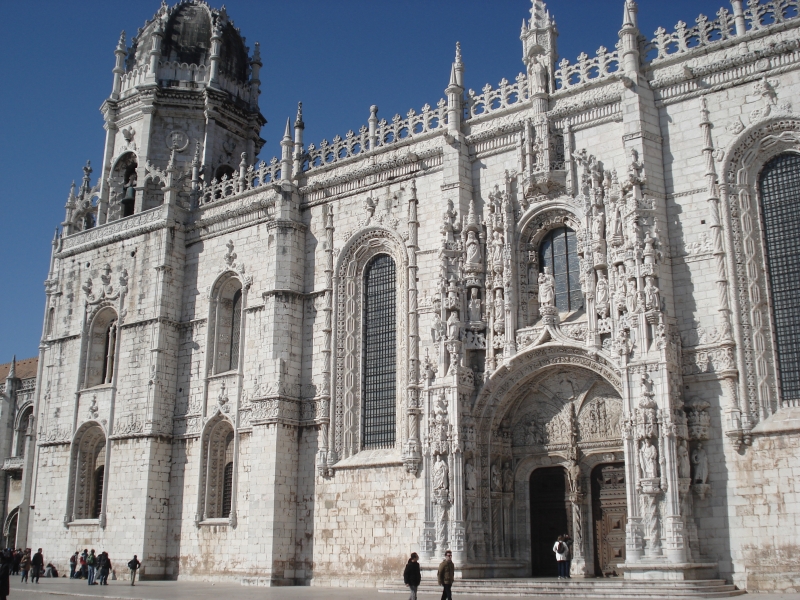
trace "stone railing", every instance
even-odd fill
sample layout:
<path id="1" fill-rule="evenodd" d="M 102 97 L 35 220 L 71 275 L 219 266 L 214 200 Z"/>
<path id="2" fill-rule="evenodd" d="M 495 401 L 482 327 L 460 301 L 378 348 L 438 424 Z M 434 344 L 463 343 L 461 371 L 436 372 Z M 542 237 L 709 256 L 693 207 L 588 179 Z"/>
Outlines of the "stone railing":
<path id="1" fill-rule="evenodd" d="M 24 466 L 24 457 L 7 457 L 3 462 L 2 467 L 0 467 L 3 471 L 22 471 Z"/>
<path id="2" fill-rule="evenodd" d="M 696 25 L 690 28 L 684 21 L 679 21 L 672 33 L 668 33 L 664 28 L 659 28 L 655 33 L 655 37 L 645 45 L 645 58 L 653 64 L 701 47 L 710 47 L 736 36 L 735 15 L 725 8 L 721 8 L 717 13 L 717 19 L 712 21 L 702 13 L 695 21 Z M 800 0 L 748 0 L 747 7 L 741 16 L 747 32 L 758 30 L 796 18 L 800 15 Z"/>
<path id="3" fill-rule="evenodd" d="M 482 90 L 483 94 L 478 94 L 470 88 L 467 95 L 466 116 L 467 120 L 499 111 L 526 100 L 528 95 L 527 77 L 521 72 L 516 78 L 514 83 L 510 84 L 505 78 L 501 80 L 497 89 L 493 89 L 490 84 L 486 84 Z"/>
<path id="4" fill-rule="evenodd" d="M 561 60 L 555 73 L 556 89 L 561 90 L 573 88 L 607 78 L 620 70 L 618 50 L 609 53 L 607 49 L 601 46 L 597 51 L 595 57 L 591 58 L 583 52 L 578 58 L 578 62 L 571 65 L 568 59 Z"/>
<path id="5" fill-rule="evenodd" d="M 269 163 L 261 161 L 257 167 L 249 165 L 244 172 L 231 176 L 225 175 L 219 180 L 215 179 L 202 187 L 200 195 L 200 203 L 204 204 L 232 197 L 245 192 L 255 190 L 278 182 L 281 177 L 281 164 L 275 156 Z"/>
<path id="6" fill-rule="evenodd" d="M 145 82 L 147 76 L 149 72 L 149 65 L 142 65 L 144 66 L 137 67 L 126 73 L 121 76 L 121 83 L 120 92 L 123 93 L 128 91 Z"/>
<path id="7" fill-rule="evenodd" d="M 208 76 L 208 70 L 206 66 L 202 65 L 182 63 L 176 62 L 163 62 L 159 63 L 159 68 L 157 77 L 160 81 L 164 80 L 169 81 L 182 81 L 200 83 L 206 83 Z"/>
<path id="8" fill-rule="evenodd" d="M 373 106 L 369 127 L 363 125 L 357 132 L 349 131 L 344 138 L 336 136 L 331 143 L 324 139 L 318 147 L 313 144 L 309 145 L 304 158 L 302 168 L 307 172 L 353 157 L 361 155 L 370 150 L 388 146 L 421 136 L 445 126 L 447 122 L 447 102 L 442 98 L 434 109 L 427 103 L 418 114 L 413 108 L 407 114 L 406 120 L 396 114 L 391 121 L 377 120 L 377 108 Z"/>

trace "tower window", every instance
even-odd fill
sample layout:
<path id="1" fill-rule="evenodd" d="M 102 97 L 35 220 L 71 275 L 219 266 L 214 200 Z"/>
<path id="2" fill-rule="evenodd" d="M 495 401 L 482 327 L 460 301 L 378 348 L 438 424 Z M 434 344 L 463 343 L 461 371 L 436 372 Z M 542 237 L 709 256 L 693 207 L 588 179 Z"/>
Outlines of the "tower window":
<path id="1" fill-rule="evenodd" d="M 580 275 L 576 233 L 568 227 L 562 227 L 550 231 L 542 241 L 539 250 L 539 266 L 541 273 L 545 267 L 550 267 L 555 280 L 555 303 L 560 312 L 574 311 L 583 307 L 584 300 L 580 285 Z"/>
<path id="2" fill-rule="evenodd" d="M 800 279 L 796 276 L 800 268 L 800 256 L 797 252 L 797 240 L 800 236 L 800 155 L 786 153 L 775 157 L 764 167 L 759 180 L 767 263 L 768 268 L 782 398 L 783 402 L 800 399 Z"/>
<path id="3" fill-rule="evenodd" d="M 363 337 L 363 448 L 391 448 L 395 444 L 396 426 L 396 272 L 394 260 L 387 255 L 378 255 L 366 266 L 364 286 Z"/>

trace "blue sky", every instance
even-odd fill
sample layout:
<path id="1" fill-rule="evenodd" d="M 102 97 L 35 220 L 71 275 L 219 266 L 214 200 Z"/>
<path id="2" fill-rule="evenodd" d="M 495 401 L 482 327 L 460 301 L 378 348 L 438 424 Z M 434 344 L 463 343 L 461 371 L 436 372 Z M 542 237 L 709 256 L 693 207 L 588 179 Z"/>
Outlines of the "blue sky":
<path id="1" fill-rule="evenodd" d="M 456 40 L 462 43 L 466 87 L 478 90 L 488 83 L 495 85 L 504 77 L 511 81 L 522 69 L 519 33 L 523 17 L 529 16 L 530 0 L 371 0 L 283 0 L 225 0 L 228 12 L 250 45 L 259 40 L 263 57 L 261 109 L 268 122 L 261 134 L 268 141 L 259 159 L 279 154 L 278 142 L 287 117 L 295 114 L 297 101 L 303 101 L 307 145 L 342 134 L 366 124 L 371 104 L 378 104 L 382 119 L 436 102 L 444 95 Z M 4 49 L 0 70 L 0 163 L 6 176 L 0 189 L 0 256 L 3 290 L 0 294 L 0 362 L 36 355 L 42 327 L 44 290 L 54 229 L 61 221 L 71 180 L 80 180 L 86 159 L 99 171 L 104 137 L 103 122 L 98 109 L 111 90 L 114 49 L 121 29 L 131 37 L 158 8 L 159 0 L 40 0 L 34 4 L 2 0 Z M 573 62 L 582 51 L 592 56 L 601 44 L 612 50 L 622 21 L 622 0 L 551 0 L 547 5 L 559 25 L 559 54 Z M 639 0 L 640 28 L 650 38 L 659 25 L 671 30 L 679 19 L 692 25 L 700 12 L 712 17 L 728 0 Z"/>

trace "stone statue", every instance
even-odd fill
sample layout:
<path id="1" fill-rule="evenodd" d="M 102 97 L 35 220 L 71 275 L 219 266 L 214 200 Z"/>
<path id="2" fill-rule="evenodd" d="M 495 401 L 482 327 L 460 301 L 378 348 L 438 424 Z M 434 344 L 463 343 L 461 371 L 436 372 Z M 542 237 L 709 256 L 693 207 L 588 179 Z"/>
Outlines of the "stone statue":
<path id="1" fill-rule="evenodd" d="M 708 459 L 706 451 L 703 447 L 702 443 L 698 443 L 696 448 L 692 454 L 692 462 L 694 465 L 694 470 L 693 483 L 706 484 L 708 480 Z"/>
<path id="2" fill-rule="evenodd" d="M 535 418 L 532 418 L 530 422 L 526 427 L 526 444 L 529 445 L 542 444 L 543 442 L 542 435 L 539 429 L 538 423 Z"/>
<path id="3" fill-rule="evenodd" d="M 471 294 L 468 306 L 468 314 L 470 322 L 481 322 L 481 308 L 482 302 L 478 296 L 479 288 L 471 288 Z"/>
<path id="4" fill-rule="evenodd" d="M 607 313 L 609 298 L 609 284 L 604 272 L 599 270 L 598 275 L 598 280 L 596 284 L 595 293 L 596 304 L 598 313 L 600 313 L 604 319 Z"/>
<path id="5" fill-rule="evenodd" d="M 617 238 L 623 238 L 623 219 L 622 219 L 619 207 L 617 206 L 614 210 L 612 214 L 612 219 L 611 223 L 610 232 L 611 236 Z"/>
<path id="6" fill-rule="evenodd" d="M 645 295 L 645 302 L 648 310 L 660 310 L 661 304 L 660 290 L 653 283 L 654 280 L 652 276 L 646 276 Z"/>
<path id="7" fill-rule="evenodd" d="M 448 200 L 446 209 L 443 215 L 441 230 L 446 242 L 450 243 L 454 242 L 454 232 L 455 228 L 454 224 L 457 217 L 457 213 L 454 209 L 454 206 L 452 200 Z"/>
<path id="8" fill-rule="evenodd" d="M 605 231 L 605 215 L 603 211 L 596 209 L 595 214 L 592 220 L 592 236 L 594 240 L 600 240 L 604 239 Z"/>
<path id="9" fill-rule="evenodd" d="M 503 272 L 503 252 L 504 242 L 500 232 L 495 231 L 493 235 L 492 248 L 492 262 L 495 272 Z"/>
<path id="10" fill-rule="evenodd" d="M 532 60 L 530 68 L 530 76 L 531 94 L 545 93 L 547 89 L 548 72 L 547 68 L 540 59 L 540 57 L 535 56 Z"/>
<path id="11" fill-rule="evenodd" d="M 513 492 L 514 485 L 513 472 L 511 468 L 511 464 L 507 462 L 504 466 L 502 472 L 502 479 L 503 491 L 507 493 Z"/>
<path id="12" fill-rule="evenodd" d="M 447 334 L 448 340 L 455 341 L 459 339 L 460 327 L 460 322 L 456 311 L 452 311 L 447 321 Z"/>
<path id="13" fill-rule="evenodd" d="M 431 338 L 434 343 L 438 342 L 442 337 L 444 335 L 445 329 L 444 325 L 438 312 L 434 312 L 433 325 L 431 329 Z"/>
<path id="14" fill-rule="evenodd" d="M 642 231 L 637 218 L 633 218 L 629 223 L 629 241 L 628 239 L 629 244 L 633 246 L 637 246 L 640 242 L 641 238 L 641 231 Z"/>
<path id="15" fill-rule="evenodd" d="M 465 486 L 467 491 L 473 491 L 477 489 L 477 483 L 476 470 L 471 461 L 468 461 L 465 466 Z"/>
<path id="16" fill-rule="evenodd" d="M 475 231 L 471 230 L 467 232 L 466 249 L 466 264 L 465 266 L 467 270 L 472 270 L 479 269 L 482 264 L 482 257 L 480 243 L 476 235 Z"/>
<path id="17" fill-rule="evenodd" d="M 677 448 L 678 468 L 678 477 L 687 479 L 691 477 L 691 470 L 690 459 L 686 441 L 684 439 Z"/>
<path id="18" fill-rule="evenodd" d="M 550 267 L 545 267 L 543 272 L 539 274 L 538 280 L 539 288 L 539 302 L 540 306 L 554 306 L 555 302 L 555 280 L 551 272 Z"/>
<path id="19" fill-rule="evenodd" d="M 449 490 L 448 471 L 447 463 L 442 460 L 442 454 L 437 454 L 436 460 L 433 471 L 434 486 L 434 490 Z"/>
<path id="20" fill-rule="evenodd" d="M 650 479 L 658 477 L 658 451 L 650 438 L 646 438 L 644 441 L 639 453 L 641 477 Z"/>
<path id="21" fill-rule="evenodd" d="M 502 491 L 502 484 L 501 473 L 499 468 L 497 464 L 493 464 L 490 471 L 491 483 L 491 490 L 496 492 Z"/>

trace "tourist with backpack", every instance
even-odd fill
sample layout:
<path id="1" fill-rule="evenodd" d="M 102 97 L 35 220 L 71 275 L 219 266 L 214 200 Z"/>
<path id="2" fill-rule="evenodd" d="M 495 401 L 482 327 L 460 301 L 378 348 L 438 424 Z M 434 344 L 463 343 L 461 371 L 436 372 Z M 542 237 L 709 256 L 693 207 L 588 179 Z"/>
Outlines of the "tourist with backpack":
<path id="1" fill-rule="evenodd" d="M 562 535 L 558 537 L 553 549 L 556 555 L 558 570 L 558 579 L 566 579 L 569 575 L 566 568 L 568 563 L 569 549 L 564 540 L 564 536 Z"/>
<path id="2" fill-rule="evenodd" d="M 137 555 L 134 555 L 133 559 L 128 562 L 128 568 L 130 569 L 131 579 L 131 586 L 135 585 L 135 581 L 136 573 L 141 566 L 141 562 L 137 559 Z"/>
<path id="3" fill-rule="evenodd" d="M 421 582 L 421 574 L 419 562 L 418 563 L 419 557 L 417 553 L 412 552 L 404 571 L 404 584 L 410 588 L 410 595 L 409 600 L 417 600 L 417 589 Z"/>
<path id="4" fill-rule="evenodd" d="M 70 573 L 69 578 L 75 578 L 76 567 L 78 566 L 78 560 L 79 554 L 77 551 L 69 558 L 70 569 Z"/>

